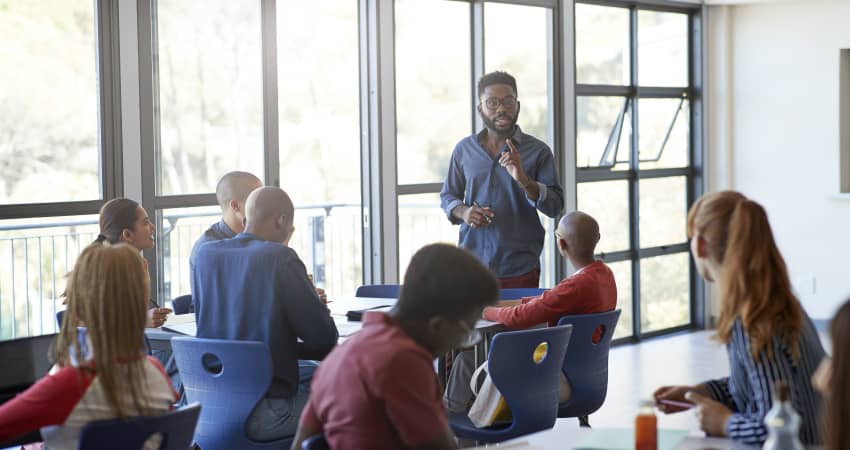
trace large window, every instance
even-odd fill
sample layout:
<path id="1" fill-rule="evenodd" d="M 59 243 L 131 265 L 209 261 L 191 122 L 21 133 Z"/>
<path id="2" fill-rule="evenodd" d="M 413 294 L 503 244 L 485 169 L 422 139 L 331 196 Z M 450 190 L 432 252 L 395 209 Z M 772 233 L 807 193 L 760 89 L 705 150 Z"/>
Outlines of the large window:
<path id="1" fill-rule="evenodd" d="M 360 200 L 360 166 L 358 4 L 352 1 L 292 2 L 261 2 L 253 0 L 217 0 L 201 3 L 179 0 L 159 0 L 153 3 L 152 25 L 158 105 L 155 177 L 158 183 L 152 200 L 158 216 L 157 283 L 160 303 L 190 292 L 188 262 L 193 244 L 204 230 L 221 217 L 213 192 L 220 176 L 235 169 L 251 172 L 270 185 L 278 185 L 290 195 L 296 207 L 295 232 L 291 243 L 318 285 L 336 295 L 352 293 L 362 279 L 362 234 Z"/>
<path id="2" fill-rule="evenodd" d="M 112 38 L 108 29 L 101 30 L 103 17 L 109 17 L 110 4 L 89 0 L 54 0 L 48 1 L 0 0 L 0 157 L 0 323 L 0 340 L 56 332 L 56 311 L 63 308 L 61 295 L 65 288 L 65 275 L 72 269 L 79 254 L 97 236 L 97 212 L 105 199 L 114 196 L 114 153 L 118 151 L 106 138 L 116 132 L 101 120 L 112 112 L 110 80 L 101 78 L 99 68 L 113 55 L 106 50 Z"/>
<path id="3" fill-rule="evenodd" d="M 691 11 L 651 10 L 640 6 L 620 7 L 578 3 L 575 7 L 576 39 L 576 158 L 578 207 L 599 219 L 602 237 L 597 249 L 599 256 L 611 265 L 616 274 L 619 294 L 618 306 L 623 310 L 615 337 L 638 336 L 691 325 L 694 315 L 691 295 L 694 278 L 691 270 L 685 233 L 686 213 L 696 190 L 693 167 L 698 145 L 692 133 L 694 89 L 691 36 L 696 17 Z"/>

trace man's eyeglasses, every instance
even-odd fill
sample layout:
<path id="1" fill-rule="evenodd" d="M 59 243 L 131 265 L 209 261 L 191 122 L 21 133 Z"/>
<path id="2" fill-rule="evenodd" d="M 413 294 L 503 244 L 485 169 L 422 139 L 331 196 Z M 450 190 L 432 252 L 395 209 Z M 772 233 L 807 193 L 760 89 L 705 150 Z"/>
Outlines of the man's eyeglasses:
<path id="1" fill-rule="evenodd" d="M 509 96 L 501 99 L 494 97 L 489 97 L 483 100 L 483 104 L 490 110 L 497 110 L 500 104 L 509 109 L 515 108 L 518 102 L 517 97 Z"/>
<path id="2" fill-rule="evenodd" d="M 459 323 L 461 326 L 467 333 L 466 337 L 459 343 L 459 347 L 463 348 L 468 347 L 474 346 L 480 342 L 482 337 L 481 332 L 477 329 L 473 329 L 468 326 L 466 322 L 461 320 Z"/>

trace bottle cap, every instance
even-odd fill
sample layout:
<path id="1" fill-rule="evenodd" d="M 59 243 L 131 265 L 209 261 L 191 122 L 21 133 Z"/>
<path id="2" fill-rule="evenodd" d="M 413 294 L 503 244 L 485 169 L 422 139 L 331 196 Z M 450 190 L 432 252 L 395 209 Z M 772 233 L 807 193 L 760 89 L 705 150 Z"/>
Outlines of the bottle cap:
<path id="1" fill-rule="evenodd" d="M 783 402 L 789 401 L 790 397 L 790 389 L 788 384 L 783 380 L 779 380 L 774 386 L 774 393 L 776 399 Z"/>

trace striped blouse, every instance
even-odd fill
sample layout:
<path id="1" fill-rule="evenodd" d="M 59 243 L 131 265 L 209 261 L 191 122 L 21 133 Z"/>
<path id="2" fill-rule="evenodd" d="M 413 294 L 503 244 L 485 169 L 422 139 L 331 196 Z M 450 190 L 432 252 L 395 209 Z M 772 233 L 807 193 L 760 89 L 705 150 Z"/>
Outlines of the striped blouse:
<path id="1" fill-rule="evenodd" d="M 799 340 L 800 360 L 794 364 L 789 349 L 781 338 L 775 336 L 771 342 L 774 358 L 769 360 L 762 351 L 758 359 L 753 359 L 749 337 L 743 328 L 740 318 L 735 322 L 727 349 L 730 368 L 730 377 L 705 382 L 714 399 L 728 406 L 734 413 L 726 424 L 726 433 L 732 439 L 749 444 L 760 444 L 767 439 L 768 431 L 763 419 L 772 406 L 773 385 L 783 379 L 790 385 L 792 406 L 801 417 L 800 438 L 804 445 L 822 444 L 820 422 L 820 398 L 813 389 L 811 377 L 825 354 L 817 333 L 809 317 L 804 313 L 804 321 Z"/>

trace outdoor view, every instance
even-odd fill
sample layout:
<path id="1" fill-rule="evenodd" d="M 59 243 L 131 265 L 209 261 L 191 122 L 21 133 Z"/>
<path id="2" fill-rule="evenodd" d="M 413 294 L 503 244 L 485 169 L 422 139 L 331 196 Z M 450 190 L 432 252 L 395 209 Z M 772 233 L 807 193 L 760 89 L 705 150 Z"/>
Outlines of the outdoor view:
<path id="1" fill-rule="evenodd" d="M 294 2 L 277 8 L 278 108 L 280 183 L 296 203 L 296 230 L 292 243 L 317 283 L 333 295 L 351 295 L 362 280 L 362 263 L 359 30 L 357 1 L 323 0 L 319 2 Z M 0 0 L 0 125 L 0 205 L 100 199 L 102 193 L 98 137 L 98 89 L 94 10 L 91 0 Z M 160 139 L 157 154 L 156 192 L 160 196 L 212 193 L 220 175 L 231 170 L 245 170 L 264 177 L 264 145 L 260 2 L 251 0 L 158 0 L 156 17 Z M 398 184 L 441 183 L 454 145 L 473 131 L 470 8 L 467 3 L 442 0 L 395 0 Z M 96 215 L 0 220 L 0 339 L 53 332 L 65 276 L 79 253 L 97 234 Z M 546 8 L 486 3 L 484 10 L 484 70 L 506 70 L 517 76 L 521 110 L 519 123 L 527 133 L 553 144 L 551 11 Z M 628 9 L 576 5 L 576 67 L 579 84 L 629 84 Z M 626 97 L 578 97 L 576 167 L 620 171 L 629 169 L 632 107 Z M 148 211 L 158 224 L 157 256 L 161 271 L 156 292 L 163 302 L 189 291 L 188 257 L 195 240 L 220 215 L 216 205 Z M 684 99 L 638 99 L 640 169 L 688 166 L 690 100 Z M 640 285 L 642 328 L 647 332 L 689 322 L 688 254 L 679 253 L 641 260 Z M 639 13 L 639 52 L 650 62 L 640 65 L 639 80 L 661 86 L 687 86 L 687 17 L 678 13 Z M 640 248 L 683 243 L 688 183 L 684 177 L 640 180 Z M 399 269 L 402 277 L 412 253 L 429 242 L 456 242 L 458 228 L 450 224 L 440 208 L 438 193 L 399 196 Z M 629 185 L 626 179 L 583 183 L 576 186 L 579 208 L 597 217 L 602 228 L 601 253 L 629 250 Z M 616 336 L 631 335 L 632 267 L 628 260 L 610 264 L 616 275 L 622 315 Z M 541 286 L 556 285 L 552 269 L 556 255 L 551 239 L 554 222 L 540 215 L 547 230 Z"/>

